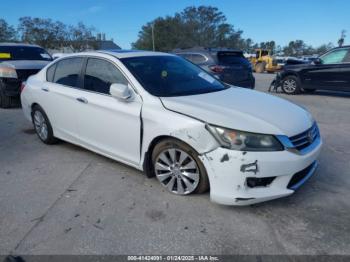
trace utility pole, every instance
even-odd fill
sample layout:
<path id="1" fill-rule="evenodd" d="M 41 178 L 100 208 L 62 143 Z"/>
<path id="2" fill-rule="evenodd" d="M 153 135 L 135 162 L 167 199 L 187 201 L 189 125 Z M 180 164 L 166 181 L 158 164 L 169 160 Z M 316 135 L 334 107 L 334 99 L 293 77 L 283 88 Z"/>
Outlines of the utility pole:
<path id="1" fill-rule="evenodd" d="M 155 51 L 155 46 L 154 31 L 154 24 L 153 22 L 151 27 L 152 29 L 152 41 L 153 51 Z"/>

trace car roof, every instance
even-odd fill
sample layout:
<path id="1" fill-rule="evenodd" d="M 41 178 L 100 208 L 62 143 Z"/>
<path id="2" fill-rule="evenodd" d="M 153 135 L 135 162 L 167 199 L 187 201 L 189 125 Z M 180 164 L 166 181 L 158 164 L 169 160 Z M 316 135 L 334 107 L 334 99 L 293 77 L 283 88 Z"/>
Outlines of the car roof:
<path id="1" fill-rule="evenodd" d="M 92 53 L 102 53 L 111 55 L 117 58 L 128 58 L 132 57 L 151 56 L 173 56 L 170 54 L 161 52 L 157 52 L 140 50 L 127 50 L 120 49 L 116 50 L 99 50 Z"/>
<path id="2" fill-rule="evenodd" d="M 24 43 L 20 43 L 6 42 L 2 42 L 4 43 L 0 43 L 0 46 L 4 46 L 19 47 L 38 47 L 42 48 L 38 45 Z"/>
<path id="3" fill-rule="evenodd" d="M 225 52 L 236 52 L 243 53 L 243 51 L 238 49 L 220 48 L 197 48 L 191 48 L 189 49 L 179 49 L 173 50 L 173 53 L 179 53 L 177 54 L 186 53 L 208 53 Z"/>
<path id="4" fill-rule="evenodd" d="M 348 48 L 350 48 L 350 45 L 344 45 L 346 46 L 340 46 L 342 47 L 339 46 L 332 49 L 335 49 Z"/>

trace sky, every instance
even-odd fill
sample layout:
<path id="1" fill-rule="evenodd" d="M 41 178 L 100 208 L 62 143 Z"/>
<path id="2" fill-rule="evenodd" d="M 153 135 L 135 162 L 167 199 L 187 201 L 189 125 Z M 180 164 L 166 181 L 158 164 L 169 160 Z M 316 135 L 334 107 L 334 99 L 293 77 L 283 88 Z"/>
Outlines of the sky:
<path id="1" fill-rule="evenodd" d="M 346 30 L 348 36 L 344 42 L 350 45 L 350 0 L 344 0 L 210 0 L 87 0 L 59 0 L 55 1 L 31 0 L 18 0 L 14 1 L 4 0 L 1 5 L 0 18 L 4 19 L 10 24 L 17 26 L 19 17 L 26 16 L 45 18 L 62 21 L 67 24 L 76 24 L 80 21 L 87 25 L 96 27 L 97 32 L 106 33 L 106 38 L 114 40 L 122 48 L 127 49 L 131 48 L 131 43 L 137 40 L 138 33 L 143 25 L 157 17 L 169 15 L 182 11 L 185 7 L 192 6 L 208 5 L 217 7 L 226 15 L 228 23 L 233 24 L 235 28 L 243 30 L 243 38 L 250 38 L 257 43 L 265 41 L 275 40 L 277 44 L 284 46 L 292 40 L 300 39 L 311 45 L 316 46 L 331 42 L 335 45 L 339 38 L 341 30 Z"/>

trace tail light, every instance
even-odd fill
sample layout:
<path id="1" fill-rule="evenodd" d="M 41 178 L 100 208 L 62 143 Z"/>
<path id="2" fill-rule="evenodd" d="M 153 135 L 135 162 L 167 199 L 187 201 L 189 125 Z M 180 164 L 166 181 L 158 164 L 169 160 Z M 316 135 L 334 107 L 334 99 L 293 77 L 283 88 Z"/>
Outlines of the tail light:
<path id="1" fill-rule="evenodd" d="M 223 66 L 218 65 L 214 65 L 209 67 L 211 71 L 215 72 L 216 73 L 222 73 L 224 71 L 225 67 Z"/>
<path id="2" fill-rule="evenodd" d="M 20 88 L 20 92 L 22 93 L 25 87 L 26 82 L 22 82 Z"/>

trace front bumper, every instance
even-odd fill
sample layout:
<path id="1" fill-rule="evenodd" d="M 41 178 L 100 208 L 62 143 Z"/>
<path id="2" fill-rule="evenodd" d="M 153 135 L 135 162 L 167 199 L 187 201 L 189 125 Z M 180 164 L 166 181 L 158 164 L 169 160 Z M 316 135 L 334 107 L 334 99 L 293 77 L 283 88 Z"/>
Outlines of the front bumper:
<path id="1" fill-rule="evenodd" d="M 201 156 L 203 163 L 206 168 L 210 182 L 210 197 L 213 202 L 226 205 L 249 205 L 290 195 L 313 175 L 317 166 L 317 158 L 320 152 L 323 140 L 319 139 L 312 149 L 306 154 L 302 155 L 288 150 L 275 152 L 248 152 L 236 151 L 223 148 L 219 148 Z M 266 185 L 253 187 L 249 184 L 248 180 L 271 179 L 273 181 Z"/>

